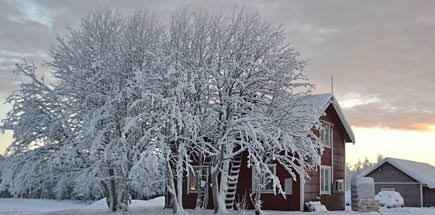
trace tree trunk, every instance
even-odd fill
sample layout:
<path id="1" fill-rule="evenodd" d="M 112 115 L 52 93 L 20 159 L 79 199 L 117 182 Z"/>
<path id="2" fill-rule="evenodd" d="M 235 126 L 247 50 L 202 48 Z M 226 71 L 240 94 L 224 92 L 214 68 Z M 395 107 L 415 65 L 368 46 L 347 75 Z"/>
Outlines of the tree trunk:
<path id="1" fill-rule="evenodd" d="M 118 203 L 116 187 L 116 182 L 114 178 L 114 172 L 113 168 L 109 168 L 108 173 L 109 171 L 109 207 L 112 212 L 113 212 L 117 211 L 118 207 Z"/>
<path id="2" fill-rule="evenodd" d="M 254 202 L 255 215 L 260 215 L 261 213 L 262 202 L 261 199 L 262 181 L 260 180 L 261 176 L 257 175 L 254 177 L 257 177 L 257 180 L 255 180 L 257 184 L 255 184 L 254 197 Z"/>
<path id="3" fill-rule="evenodd" d="M 218 213 L 218 212 L 220 208 L 219 198 L 219 194 L 217 178 L 219 171 L 219 169 L 218 164 L 214 164 L 216 165 L 211 168 L 211 174 L 210 172 L 211 177 L 212 187 L 213 205 L 214 209 L 214 213 Z"/>
<path id="4" fill-rule="evenodd" d="M 224 150 L 225 150 L 224 146 L 221 146 L 219 159 L 217 159 L 213 162 L 214 164 L 212 168 L 211 169 L 212 192 L 213 192 L 214 212 L 214 213 L 218 213 L 225 212 L 226 208 L 223 207 L 225 207 L 224 200 L 222 203 L 222 197 L 220 196 L 221 194 L 219 191 L 219 186 L 217 178 L 221 169 L 223 163 L 224 157 Z M 223 174 L 220 176 L 223 177 Z"/>
<path id="5" fill-rule="evenodd" d="M 261 213 L 261 203 L 262 205 L 261 198 L 261 192 L 256 192 L 255 195 L 254 199 L 255 215 L 260 215 Z"/>
<path id="6" fill-rule="evenodd" d="M 174 177 L 173 175 L 171 166 L 170 161 L 166 161 L 166 166 L 168 178 L 167 181 L 167 188 L 168 192 L 170 195 L 170 199 L 173 211 L 173 214 L 177 214 L 177 215 L 181 214 L 185 214 L 184 211 L 182 204 L 181 203 L 181 206 L 176 193 L 176 189 L 174 181 Z"/>
<path id="7" fill-rule="evenodd" d="M 225 203 L 225 196 L 226 198 L 227 188 L 228 178 L 229 166 L 230 162 L 228 160 L 224 160 L 226 161 L 223 161 L 221 174 L 220 181 L 219 193 L 218 195 L 219 199 L 219 203 Z M 225 205 L 221 205 L 219 213 L 225 213 L 227 212 L 226 205 L 224 204 Z"/>
<path id="8" fill-rule="evenodd" d="M 183 189 L 182 182 L 184 169 L 183 171 L 183 163 L 184 159 L 180 153 L 179 153 L 177 162 L 176 177 L 177 182 L 176 186 L 177 192 L 176 191 L 177 197 L 177 201 L 179 205 L 182 205 L 183 200 L 182 199 L 183 192 L 182 194 Z"/>
<path id="9" fill-rule="evenodd" d="M 105 180 L 107 181 L 101 181 L 101 185 L 103 189 L 104 196 L 106 197 L 106 202 L 108 207 L 112 212 L 121 211 L 127 211 L 129 202 L 128 202 L 130 198 L 129 197 L 128 189 L 127 185 L 118 179 L 116 177 L 116 170 L 112 167 L 108 167 L 107 170 L 108 175 L 108 179 Z"/>

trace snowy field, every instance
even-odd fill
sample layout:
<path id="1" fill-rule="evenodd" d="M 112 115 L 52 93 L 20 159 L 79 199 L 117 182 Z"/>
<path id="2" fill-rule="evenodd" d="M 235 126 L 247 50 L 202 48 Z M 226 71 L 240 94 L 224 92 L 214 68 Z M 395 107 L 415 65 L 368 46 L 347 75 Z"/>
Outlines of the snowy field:
<path id="1" fill-rule="evenodd" d="M 109 215 L 113 214 L 106 207 L 104 199 L 91 204 L 87 204 L 83 202 L 73 201 L 58 201 L 50 200 L 28 199 L 0 199 L 0 215 Z M 349 215 L 347 214 L 354 215 L 405 215 L 435 215 L 435 208 L 396 208 L 394 209 L 382 209 L 380 213 L 360 213 L 348 211 L 340 212 L 304 212 L 306 213 L 297 212 L 265 211 L 265 214 L 276 215 L 296 215 L 300 214 L 307 215 Z M 149 201 L 145 201 L 133 200 L 130 210 L 128 214 L 147 215 L 167 215 L 172 214 L 170 210 L 162 209 L 164 198 L 157 198 Z M 206 211 L 188 210 L 189 214 L 204 215 L 213 214 L 212 211 Z M 253 214 L 253 211 L 247 211 L 242 214 Z M 236 215 L 241 213 L 232 213 Z"/>

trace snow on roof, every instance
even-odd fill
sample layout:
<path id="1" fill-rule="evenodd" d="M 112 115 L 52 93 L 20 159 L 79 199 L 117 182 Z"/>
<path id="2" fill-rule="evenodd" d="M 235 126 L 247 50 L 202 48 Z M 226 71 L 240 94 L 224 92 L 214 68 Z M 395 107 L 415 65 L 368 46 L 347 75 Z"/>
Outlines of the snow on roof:
<path id="1" fill-rule="evenodd" d="M 317 116 L 319 118 L 324 114 L 327 108 L 331 105 L 333 105 L 332 106 L 336 112 L 342 124 L 345 129 L 348 136 L 347 141 L 354 143 L 355 142 L 355 138 L 353 132 L 342 111 L 341 108 L 333 94 L 329 93 L 323 93 L 325 94 L 320 94 L 310 95 L 304 96 L 298 103 L 298 104 L 305 105 L 310 105 Z"/>
<path id="2" fill-rule="evenodd" d="M 359 176 L 366 176 L 379 167 L 385 163 L 389 163 L 390 164 L 409 176 L 413 178 L 422 184 L 427 186 L 433 190 L 435 187 L 435 167 L 431 165 L 426 163 L 422 163 L 414 161 L 400 159 L 394 158 L 385 158 L 379 162 L 375 165 L 362 172 Z"/>

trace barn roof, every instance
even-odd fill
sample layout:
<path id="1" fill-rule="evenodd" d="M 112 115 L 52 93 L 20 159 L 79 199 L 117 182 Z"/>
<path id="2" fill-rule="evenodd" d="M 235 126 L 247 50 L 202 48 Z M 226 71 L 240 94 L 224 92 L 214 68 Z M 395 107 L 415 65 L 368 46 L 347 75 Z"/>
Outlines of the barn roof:
<path id="1" fill-rule="evenodd" d="M 416 180 L 420 183 L 427 186 L 433 190 L 435 187 L 435 167 L 431 165 L 426 163 L 422 163 L 414 161 L 400 159 L 394 158 L 385 158 L 373 166 L 369 168 L 360 174 L 360 176 L 366 176 L 375 170 L 379 167 L 386 163 L 388 163 L 401 171 Z"/>
<path id="2" fill-rule="evenodd" d="M 348 123 L 340 106 L 333 94 L 329 93 L 325 93 L 323 94 L 319 94 L 304 96 L 300 102 L 300 104 L 310 105 L 314 108 L 312 108 L 317 116 L 315 117 L 319 118 L 323 115 L 324 115 L 326 110 L 330 105 L 334 109 L 338 116 L 346 132 L 346 141 L 354 143 L 355 139 L 354 134 L 349 123 Z"/>

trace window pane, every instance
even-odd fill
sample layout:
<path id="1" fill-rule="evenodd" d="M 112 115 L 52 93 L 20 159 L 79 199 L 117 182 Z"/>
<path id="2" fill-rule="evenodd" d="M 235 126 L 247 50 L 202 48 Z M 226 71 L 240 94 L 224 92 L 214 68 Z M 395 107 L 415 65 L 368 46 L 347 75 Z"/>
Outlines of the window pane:
<path id="1" fill-rule="evenodd" d="M 196 183 L 195 180 L 192 180 L 189 187 L 190 187 L 190 191 L 197 191 L 196 187 Z"/>
<path id="2" fill-rule="evenodd" d="M 273 191 L 273 183 L 272 176 L 270 175 L 261 175 L 263 176 L 259 176 L 261 180 L 263 186 L 263 191 L 269 192 Z M 266 167 L 268 167 L 272 174 L 272 175 L 276 176 L 276 170 L 275 165 L 269 165 Z"/>
<path id="3" fill-rule="evenodd" d="M 267 184 L 266 184 L 264 189 L 267 190 L 273 190 L 273 184 L 272 180 L 268 179 L 270 180 L 267 180 Z"/>
<path id="4" fill-rule="evenodd" d="M 322 122 L 322 128 L 320 132 L 320 139 L 323 145 L 330 147 L 332 143 L 333 133 L 333 127 L 331 123 L 326 122 Z"/>
<path id="5" fill-rule="evenodd" d="M 326 174 L 326 170 L 324 167 L 323 172 L 323 191 L 326 191 L 326 176 L 327 178 Z"/>
<path id="6" fill-rule="evenodd" d="M 325 172 L 323 170 L 325 169 L 321 168 L 320 171 L 320 187 L 322 192 L 324 189 L 324 185 L 323 187 L 324 184 L 323 179 L 324 181 L 324 176 L 323 172 Z"/>
<path id="7" fill-rule="evenodd" d="M 320 189 L 322 193 L 330 193 L 331 187 L 331 169 L 328 167 L 321 167 L 320 174 L 321 179 L 320 184 Z"/>
<path id="8" fill-rule="evenodd" d="M 285 193 L 288 195 L 292 195 L 293 193 L 293 180 L 290 178 L 286 178 L 284 181 L 284 185 Z"/>
<path id="9" fill-rule="evenodd" d="M 326 169 L 323 169 L 323 191 L 326 191 L 327 190 L 326 185 L 327 176 L 326 173 Z"/>
<path id="10" fill-rule="evenodd" d="M 206 186 L 208 179 L 208 169 L 205 165 L 203 168 L 198 166 L 194 166 L 192 171 L 189 172 L 188 181 L 188 187 L 189 191 L 195 192 L 199 190 L 200 188 L 200 186 Z"/>
<path id="11" fill-rule="evenodd" d="M 195 170 L 198 168 L 194 168 L 195 174 L 192 172 L 189 173 L 189 191 L 197 191 L 197 178 L 198 172 Z"/>

